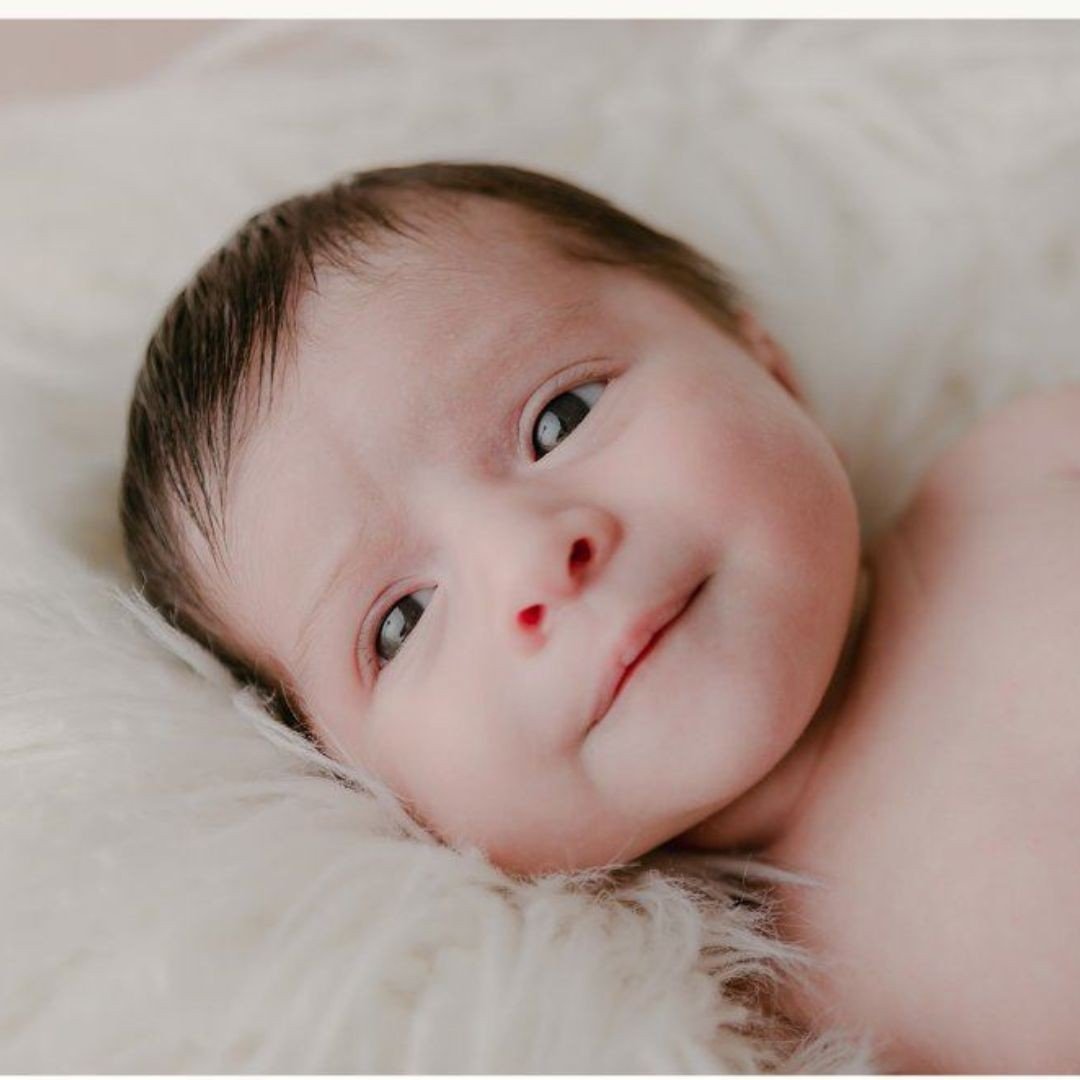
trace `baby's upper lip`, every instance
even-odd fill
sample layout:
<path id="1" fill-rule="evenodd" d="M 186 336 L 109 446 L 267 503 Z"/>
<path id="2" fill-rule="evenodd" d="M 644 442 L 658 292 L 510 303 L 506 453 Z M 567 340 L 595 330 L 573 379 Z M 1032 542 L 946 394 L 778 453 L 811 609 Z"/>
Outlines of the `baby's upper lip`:
<path id="1" fill-rule="evenodd" d="M 624 673 L 641 654 L 657 634 L 676 619 L 695 597 L 703 582 L 698 582 L 689 589 L 681 588 L 677 594 L 650 608 L 629 623 L 625 630 L 616 640 L 614 648 L 610 651 L 589 723 L 589 730 L 606 714 L 618 692 Z"/>

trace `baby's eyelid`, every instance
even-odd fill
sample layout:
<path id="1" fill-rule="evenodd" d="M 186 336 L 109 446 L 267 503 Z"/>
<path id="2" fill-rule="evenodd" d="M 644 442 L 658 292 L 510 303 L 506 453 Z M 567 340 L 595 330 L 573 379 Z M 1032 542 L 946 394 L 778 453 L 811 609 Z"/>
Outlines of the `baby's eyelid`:
<path id="1" fill-rule="evenodd" d="M 403 584 L 398 582 L 379 595 L 371 604 L 360 628 L 356 652 L 361 655 L 375 676 L 391 661 L 381 663 L 377 652 L 378 638 L 383 623 L 397 605 L 411 595 L 429 590 L 433 592 L 436 585 L 413 582 Z"/>
<path id="2" fill-rule="evenodd" d="M 609 381 L 617 374 L 611 370 L 611 360 L 599 358 L 580 365 L 574 365 L 557 373 L 552 380 L 545 383 L 533 394 L 522 413 L 518 437 L 520 451 L 534 464 L 541 464 L 533 456 L 532 432 L 537 421 L 549 403 L 563 392 L 591 381 Z"/>

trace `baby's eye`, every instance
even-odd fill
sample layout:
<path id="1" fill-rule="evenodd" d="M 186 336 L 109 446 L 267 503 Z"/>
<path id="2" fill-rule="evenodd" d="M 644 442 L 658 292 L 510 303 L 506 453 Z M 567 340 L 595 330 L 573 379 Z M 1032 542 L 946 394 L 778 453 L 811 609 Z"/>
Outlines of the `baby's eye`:
<path id="1" fill-rule="evenodd" d="M 394 604 L 380 623 L 376 634 L 375 653 L 380 666 L 391 661 L 404 644 L 406 638 L 417 623 L 430 600 L 434 588 L 426 588 L 407 594 Z"/>
<path id="2" fill-rule="evenodd" d="M 533 449 L 538 460 L 553 449 L 585 419 L 606 385 L 606 381 L 592 381 L 558 395 L 549 401 L 538 417 L 534 426 L 532 438 Z"/>

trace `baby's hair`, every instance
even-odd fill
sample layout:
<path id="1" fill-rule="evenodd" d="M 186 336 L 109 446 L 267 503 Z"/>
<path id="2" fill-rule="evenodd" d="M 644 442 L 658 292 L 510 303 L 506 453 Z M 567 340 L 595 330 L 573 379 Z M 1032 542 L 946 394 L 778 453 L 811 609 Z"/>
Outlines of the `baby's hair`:
<path id="1" fill-rule="evenodd" d="M 422 242 L 424 217 L 435 211 L 451 217 L 460 198 L 487 196 L 525 209 L 546 227 L 544 235 L 556 250 L 570 259 L 632 268 L 673 291 L 723 329 L 736 334 L 739 297 L 720 267 L 684 243 L 649 227 L 598 196 L 554 177 L 508 165 L 434 162 L 364 171 L 271 206 L 252 217 L 200 267 L 189 284 L 171 301 L 150 340 L 134 388 L 128 420 L 126 459 L 121 482 L 120 513 L 126 554 L 143 595 L 174 625 L 214 652 L 240 680 L 261 690 L 274 714 L 288 726 L 313 737 L 296 695 L 229 643 L 229 634 L 199 582 L 190 530 L 202 539 L 211 558 L 220 565 L 224 545 L 226 496 L 230 463 L 259 413 L 265 388 L 269 403 L 279 371 L 295 342 L 297 308 L 305 292 L 315 288 L 320 268 L 334 268 L 361 276 L 368 254 L 395 237 Z"/>

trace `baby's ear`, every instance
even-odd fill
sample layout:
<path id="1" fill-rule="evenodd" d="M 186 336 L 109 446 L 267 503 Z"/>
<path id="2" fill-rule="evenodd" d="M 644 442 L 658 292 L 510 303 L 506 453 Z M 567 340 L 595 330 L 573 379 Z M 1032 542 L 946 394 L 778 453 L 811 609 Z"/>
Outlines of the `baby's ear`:
<path id="1" fill-rule="evenodd" d="M 736 333 L 741 342 L 755 359 L 801 404 L 805 404 L 805 397 L 786 350 L 771 337 L 749 310 L 743 309 L 736 316 Z"/>

